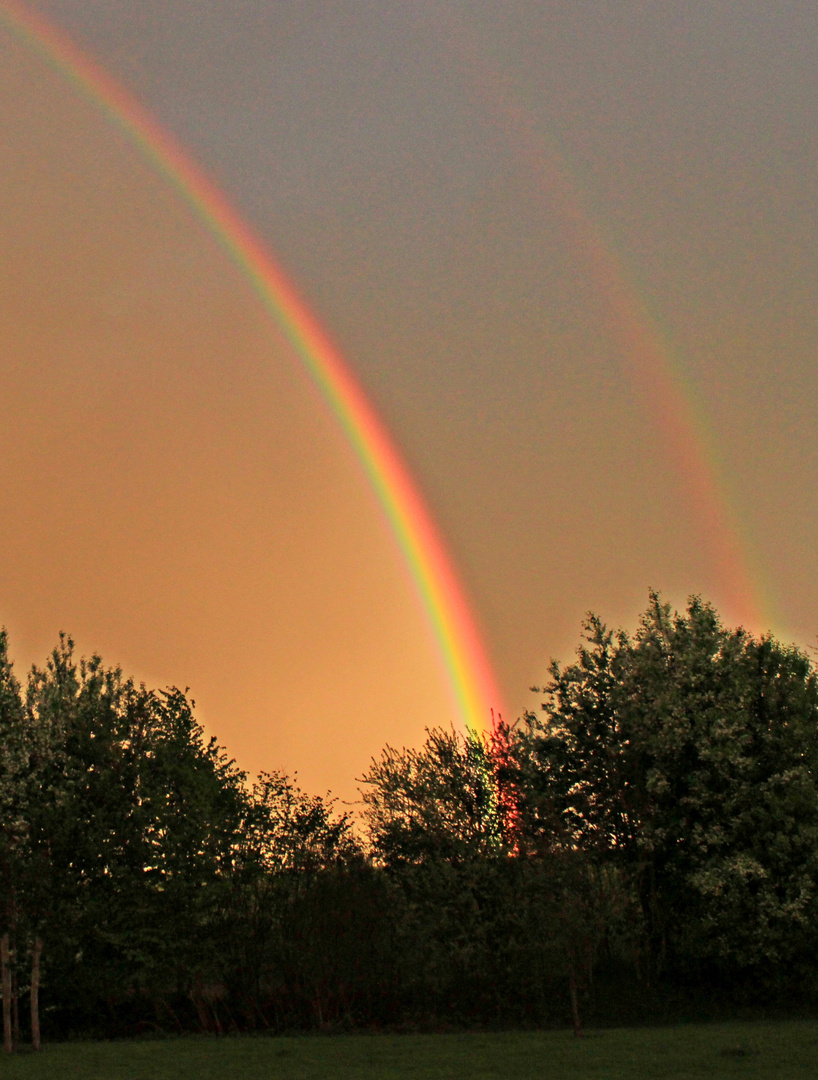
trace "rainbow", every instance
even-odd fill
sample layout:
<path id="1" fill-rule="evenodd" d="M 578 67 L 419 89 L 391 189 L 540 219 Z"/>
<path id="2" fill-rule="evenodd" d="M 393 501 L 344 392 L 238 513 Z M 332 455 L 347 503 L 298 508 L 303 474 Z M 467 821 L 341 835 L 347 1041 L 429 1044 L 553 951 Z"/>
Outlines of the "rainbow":
<path id="1" fill-rule="evenodd" d="M 120 85 L 76 47 L 60 30 L 16 0 L 0 0 L 0 21 L 69 80 L 82 95 L 91 100 L 175 188 L 237 266 L 300 357 L 344 431 L 378 499 L 402 553 L 431 628 L 459 716 L 468 731 L 483 732 L 490 727 L 492 711 L 501 712 L 502 705 L 496 682 L 469 606 L 440 537 L 418 491 L 391 438 L 341 356 L 284 273 L 224 197 L 178 145 Z"/>
<path id="2" fill-rule="evenodd" d="M 696 407 L 693 387 L 682 378 L 680 364 L 655 318 L 651 315 L 596 221 L 588 215 L 577 193 L 579 185 L 565 181 L 569 173 L 563 155 L 554 148 L 540 158 L 540 175 L 546 180 L 551 197 L 555 196 L 580 248 L 584 254 L 594 280 L 606 304 L 610 332 L 620 343 L 624 372 L 642 400 L 644 410 L 660 438 L 659 443 L 680 480 L 681 494 L 717 573 L 729 619 L 756 633 L 764 633 L 768 606 L 760 600 L 759 574 L 751 569 L 748 540 L 741 538 L 736 515 L 716 462 L 716 451 L 701 409 Z"/>
<path id="3" fill-rule="evenodd" d="M 488 112 L 509 137 L 510 148 L 556 208 L 604 301 L 610 333 L 620 344 L 624 371 L 643 402 L 644 410 L 659 437 L 659 443 L 680 480 L 681 494 L 718 576 L 728 617 L 754 633 L 764 633 L 773 620 L 771 603 L 760 574 L 749 537 L 740 535 L 739 519 L 719 469 L 717 449 L 689 379 L 682 377 L 682 364 L 643 301 L 638 288 L 599 222 L 585 207 L 590 200 L 576 171 L 553 139 L 546 138 L 510 83 L 491 65 L 489 48 L 485 48 L 469 18 L 450 7 L 445 13 L 435 12 L 435 27 Z"/>

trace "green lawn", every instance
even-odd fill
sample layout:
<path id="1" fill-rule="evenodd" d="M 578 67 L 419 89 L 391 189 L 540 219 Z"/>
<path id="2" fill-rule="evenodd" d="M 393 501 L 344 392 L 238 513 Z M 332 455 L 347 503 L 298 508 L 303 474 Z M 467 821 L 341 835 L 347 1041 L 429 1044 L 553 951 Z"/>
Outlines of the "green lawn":
<path id="1" fill-rule="evenodd" d="M 64 1080 L 202 1080 L 245 1078 L 249 1080 L 321 1080 L 328 1077 L 356 1080 L 478 1080 L 485 1078 L 535 1080 L 689 1080 L 696 1077 L 751 1077 L 760 1080 L 818 1077 L 818 1021 L 792 1021 L 776 1023 L 694 1025 L 651 1029 L 617 1029 L 590 1031 L 579 1041 L 569 1032 L 388 1036 L 344 1036 L 264 1038 L 185 1038 L 151 1041 L 47 1045 L 37 1057 L 29 1052 L 0 1060 L 0 1077 Z"/>

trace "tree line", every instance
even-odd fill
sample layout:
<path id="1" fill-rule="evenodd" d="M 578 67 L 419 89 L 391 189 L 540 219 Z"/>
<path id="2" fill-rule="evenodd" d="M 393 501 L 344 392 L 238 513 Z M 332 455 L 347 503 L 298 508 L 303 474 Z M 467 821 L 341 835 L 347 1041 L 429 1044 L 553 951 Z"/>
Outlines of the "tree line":
<path id="1" fill-rule="evenodd" d="M 721 1005 L 809 1006 L 818 1003 L 818 690 L 815 666 L 799 649 L 723 626 L 712 606 L 694 596 L 680 615 L 653 594 L 633 636 L 589 615 L 574 663 L 551 665 L 540 709 L 510 725 L 498 718 L 486 735 L 431 728 L 419 749 L 385 748 L 361 779 L 362 812 L 355 818 L 279 773 L 262 773 L 253 784 L 198 723 L 187 692 L 147 690 L 101 660 L 77 658 L 72 640 L 62 635 L 46 664 L 18 683 L 0 632 L 0 961 L 5 1049 L 26 1038 L 127 1034 L 145 1031 L 333 1030 L 356 1027 L 433 1028 L 449 1025 L 531 1025 L 642 1020 L 661 1009 L 704 1010 Z"/>

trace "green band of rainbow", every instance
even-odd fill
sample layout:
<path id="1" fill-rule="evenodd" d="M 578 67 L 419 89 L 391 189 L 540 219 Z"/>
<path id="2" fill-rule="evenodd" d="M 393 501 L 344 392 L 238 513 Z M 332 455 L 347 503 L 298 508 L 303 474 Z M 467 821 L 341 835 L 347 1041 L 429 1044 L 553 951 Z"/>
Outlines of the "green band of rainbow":
<path id="1" fill-rule="evenodd" d="M 287 278 L 216 187 L 130 95 L 50 23 L 15 0 L 0 0 L 0 19 L 69 80 L 86 97 L 92 100 L 173 186 L 218 241 L 255 290 L 261 302 L 295 348 L 351 443 L 393 530 L 431 626 L 460 717 L 468 730 L 487 730 L 492 711 L 502 711 L 500 694 L 472 615 L 443 544 L 420 495 L 385 428 L 343 360 Z"/>

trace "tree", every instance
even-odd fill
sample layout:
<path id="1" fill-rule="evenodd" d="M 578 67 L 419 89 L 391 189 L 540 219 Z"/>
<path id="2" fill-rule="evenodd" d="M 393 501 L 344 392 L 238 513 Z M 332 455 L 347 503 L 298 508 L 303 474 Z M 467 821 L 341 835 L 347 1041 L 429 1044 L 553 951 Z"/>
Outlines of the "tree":
<path id="1" fill-rule="evenodd" d="M 218 926 L 232 885 L 237 854 L 251 808 L 243 777 L 213 739 L 207 741 L 186 695 L 175 688 L 157 693 L 123 678 L 119 669 L 106 667 L 99 656 L 77 660 L 72 639 L 63 635 L 43 668 L 33 668 L 26 687 L 24 728 L 27 752 L 23 809 L 26 842 L 17 863 L 20 883 L 18 909 L 31 938 L 32 959 L 39 965 L 40 954 L 62 978 L 50 988 L 52 1006 L 67 998 L 90 1009 L 105 1001 L 112 1018 L 119 1004 L 146 997 L 155 1003 L 210 977 L 210 970 L 221 968 Z M 31 983 L 31 1001 L 37 1003 L 40 971 Z"/>
<path id="2" fill-rule="evenodd" d="M 431 729 L 421 749 L 397 751 L 388 747 L 365 776 L 364 800 L 373 853 L 401 889 L 405 901 L 404 916 L 415 961 L 406 972 L 420 999 L 485 1019 L 503 1016 L 540 1020 L 550 1016 L 556 982 L 566 987 L 575 1031 L 580 1034 L 580 991 L 592 982 L 592 970 L 601 945 L 615 934 L 628 906 L 617 869 L 597 865 L 584 852 L 557 846 L 552 835 L 542 844 L 542 830 L 529 831 L 525 813 L 530 803 L 520 786 L 525 776 L 515 760 L 520 743 L 517 731 L 498 721 L 486 737 Z"/>
<path id="3" fill-rule="evenodd" d="M 7 1050 L 17 1042 L 17 993 L 30 992 L 33 1040 L 38 1041 L 41 956 L 46 976 L 43 982 L 52 1020 L 87 1025 L 89 1016 L 107 1014 L 107 1031 L 144 1022 L 146 1014 L 184 1029 L 194 1016 L 205 1030 L 264 1022 L 264 992 L 285 974 L 293 988 L 311 963 L 319 1016 L 339 1000 L 324 970 L 348 920 L 322 931 L 315 896 L 330 889 L 339 899 L 364 887 L 351 870 L 362 858 L 348 815 L 336 815 L 332 802 L 308 796 L 282 774 L 263 774 L 252 787 L 214 739 L 207 740 L 186 692 L 148 690 L 104 664 L 101 657 L 77 658 L 72 639 L 64 634 L 42 668 L 32 667 L 24 695 L 11 670 L 5 632 L 0 637 L 0 955 Z M 23 985 L 22 961 L 31 957 L 31 980 Z"/>
<path id="4" fill-rule="evenodd" d="M 363 859 L 348 813 L 336 814 L 333 800 L 305 794 L 286 774 L 262 772 L 250 791 L 248 819 L 237 847 L 236 870 L 224 922 L 225 947 L 230 959 L 227 977 L 251 1027 L 260 1021 L 265 1028 L 277 1021 L 326 1022 L 338 1008 L 325 971 L 335 966 L 342 937 L 348 934 L 354 921 L 351 912 L 340 918 L 344 880 Z M 326 911 L 315 901 L 335 889 Z M 332 930 L 327 930 L 327 919 L 335 919 Z"/>
<path id="5" fill-rule="evenodd" d="M 588 618 L 577 661 L 564 669 L 554 662 L 543 706 L 544 720 L 530 713 L 516 745 L 526 831 L 546 843 L 591 852 L 627 871 L 646 919 L 654 968 L 658 973 L 667 961 L 726 973 L 790 963 L 806 948 L 815 949 L 814 920 L 818 910 L 818 685 L 809 659 L 797 649 L 722 626 L 712 606 L 693 596 L 684 615 L 673 613 L 654 592 L 635 636 L 608 630 L 595 615 Z"/>
<path id="6" fill-rule="evenodd" d="M 491 741 L 471 731 L 465 735 L 441 729 L 427 730 L 426 744 L 419 750 L 386 748 L 362 779 L 364 812 L 372 846 L 377 858 L 388 865 L 422 862 L 428 858 L 457 862 L 499 852 L 508 845 L 498 799 L 497 771 Z"/>

